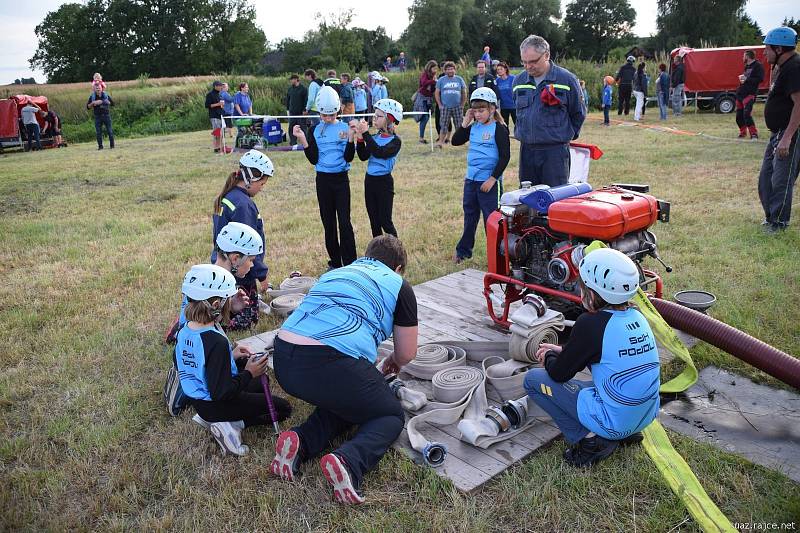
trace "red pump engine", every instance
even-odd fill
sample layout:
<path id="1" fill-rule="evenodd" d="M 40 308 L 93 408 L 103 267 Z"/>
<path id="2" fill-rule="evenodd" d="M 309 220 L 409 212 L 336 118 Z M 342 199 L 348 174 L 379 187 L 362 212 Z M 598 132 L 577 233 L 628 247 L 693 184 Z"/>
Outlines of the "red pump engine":
<path id="1" fill-rule="evenodd" d="M 658 256 L 655 235 L 647 229 L 657 221 L 669 222 L 669 204 L 647 194 L 649 187 L 645 185 L 619 184 L 551 202 L 544 213 L 533 207 L 526 197 L 542 187 L 523 183 L 523 188 L 503 194 L 499 209 L 489 217 L 486 228 L 488 271 L 484 278 L 484 291 L 489 313 L 494 322 L 507 328 L 511 325 L 508 319 L 510 305 L 532 292 L 547 298 L 549 306 L 563 312 L 567 318 L 574 318 L 582 311 L 578 283 L 578 268 L 585 246 L 597 239 L 629 256 L 641 271 L 640 283 L 643 288 L 654 285 L 655 296 L 661 298 L 662 282 L 658 275 L 641 267 L 641 262 L 646 255 L 655 258 L 670 272 L 671 268 L 664 264 Z M 502 295 L 493 291 L 493 285 L 501 285 Z M 496 314 L 494 307 L 502 307 L 502 314 Z"/>

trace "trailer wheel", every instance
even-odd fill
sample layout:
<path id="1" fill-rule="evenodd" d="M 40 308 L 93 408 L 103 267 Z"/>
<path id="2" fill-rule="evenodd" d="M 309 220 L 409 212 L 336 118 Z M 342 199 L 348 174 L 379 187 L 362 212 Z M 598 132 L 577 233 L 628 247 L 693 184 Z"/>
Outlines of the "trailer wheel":
<path id="1" fill-rule="evenodd" d="M 726 94 L 718 98 L 716 102 L 715 107 L 717 113 L 727 114 L 733 112 L 735 109 L 735 100 L 733 96 Z"/>

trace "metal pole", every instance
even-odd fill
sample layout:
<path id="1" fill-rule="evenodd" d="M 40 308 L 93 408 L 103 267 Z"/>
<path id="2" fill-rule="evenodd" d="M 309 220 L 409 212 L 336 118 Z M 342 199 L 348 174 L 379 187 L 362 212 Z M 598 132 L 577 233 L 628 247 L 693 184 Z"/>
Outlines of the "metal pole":
<path id="1" fill-rule="evenodd" d="M 429 120 L 429 125 L 430 139 L 431 151 L 433 154 L 434 150 L 433 127 L 433 119 L 431 109 L 428 110 Z"/>

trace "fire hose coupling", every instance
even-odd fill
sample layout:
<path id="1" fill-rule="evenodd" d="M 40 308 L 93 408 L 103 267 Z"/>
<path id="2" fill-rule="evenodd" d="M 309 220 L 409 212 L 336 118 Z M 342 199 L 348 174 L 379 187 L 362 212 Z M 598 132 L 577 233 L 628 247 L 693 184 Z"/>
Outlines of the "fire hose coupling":
<path id="1" fill-rule="evenodd" d="M 447 448 L 444 444 L 436 442 L 428 442 L 423 449 L 422 453 L 425 464 L 432 467 L 440 467 L 444 462 L 447 455 Z"/>
<path id="2" fill-rule="evenodd" d="M 498 407 L 494 406 L 490 407 L 486 413 L 486 417 L 497 425 L 499 432 L 504 432 L 513 429 L 515 430 L 523 426 L 527 420 L 527 401 L 525 397 L 517 400 L 510 400 Z"/>
<path id="3" fill-rule="evenodd" d="M 542 317 L 546 312 L 548 307 L 545 301 L 541 296 L 531 293 L 529 293 L 523 297 L 523 305 L 531 305 L 535 310 L 538 317 Z"/>

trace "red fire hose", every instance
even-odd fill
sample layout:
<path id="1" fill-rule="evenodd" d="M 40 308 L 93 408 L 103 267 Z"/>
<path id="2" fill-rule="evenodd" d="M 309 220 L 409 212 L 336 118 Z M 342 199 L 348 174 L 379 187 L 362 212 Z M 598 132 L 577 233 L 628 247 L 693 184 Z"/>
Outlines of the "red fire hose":
<path id="1" fill-rule="evenodd" d="M 716 319 L 699 312 L 666 300 L 651 297 L 651 302 L 669 325 L 696 337 L 740 359 L 791 386 L 800 389 L 800 360 Z"/>

